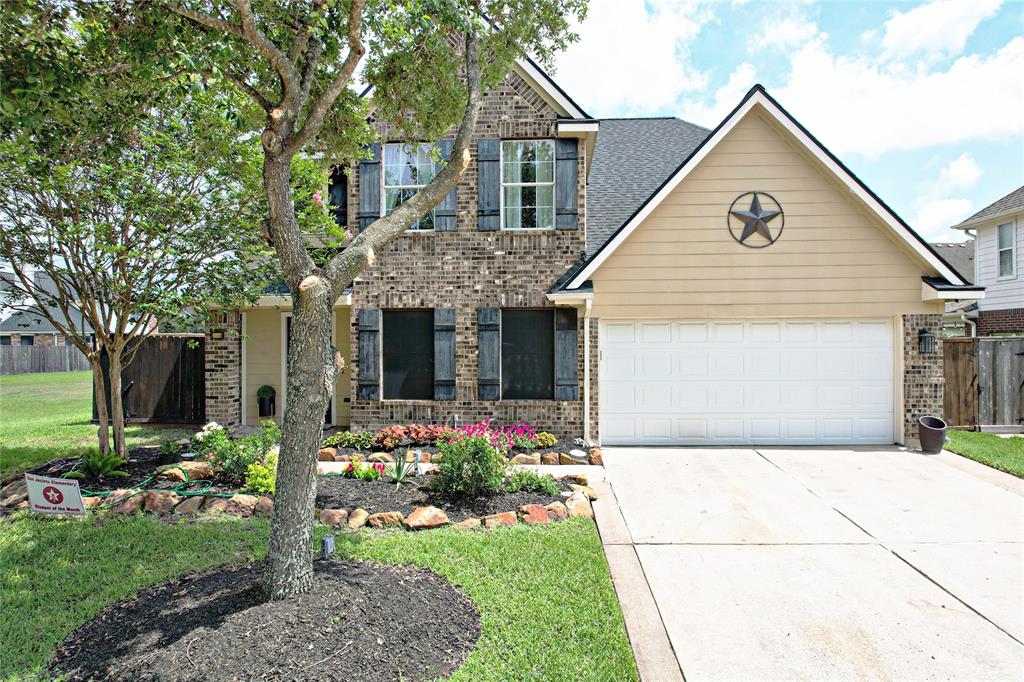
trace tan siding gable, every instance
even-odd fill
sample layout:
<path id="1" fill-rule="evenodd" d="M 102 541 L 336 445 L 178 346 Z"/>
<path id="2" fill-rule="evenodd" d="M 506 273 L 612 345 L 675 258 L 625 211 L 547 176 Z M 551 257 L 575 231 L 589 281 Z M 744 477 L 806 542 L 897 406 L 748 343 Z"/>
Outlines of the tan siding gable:
<path id="1" fill-rule="evenodd" d="M 667 317 L 714 318 L 765 316 L 849 316 L 941 312 L 941 304 L 921 302 L 921 275 L 934 273 L 812 157 L 782 129 L 755 111 L 739 123 L 594 273 L 594 315 L 603 318 Z M 785 228 L 777 243 L 763 249 L 752 249 L 734 241 L 727 228 L 727 212 L 734 199 L 752 189 L 770 193 L 784 206 Z"/>

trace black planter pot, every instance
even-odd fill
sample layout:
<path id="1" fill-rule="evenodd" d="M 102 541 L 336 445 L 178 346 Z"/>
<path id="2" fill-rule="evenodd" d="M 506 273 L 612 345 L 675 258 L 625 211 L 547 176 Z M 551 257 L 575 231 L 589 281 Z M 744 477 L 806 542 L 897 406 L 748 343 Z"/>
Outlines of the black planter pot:
<path id="1" fill-rule="evenodd" d="M 937 454 L 941 452 L 945 444 L 947 424 L 942 419 L 932 416 L 924 416 L 919 419 L 919 438 L 922 451 L 926 454 Z"/>
<path id="2" fill-rule="evenodd" d="M 162 466 L 176 463 L 180 461 L 181 453 L 177 452 L 161 452 L 158 457 L 158 465 Z"/>
<path id="3" fill-rule="evenodd" d="M 260 418 L 273 416 L 275 412 L 275 396 L 270 396 L 268 397 L 258 397 L 258 410 Z"/>

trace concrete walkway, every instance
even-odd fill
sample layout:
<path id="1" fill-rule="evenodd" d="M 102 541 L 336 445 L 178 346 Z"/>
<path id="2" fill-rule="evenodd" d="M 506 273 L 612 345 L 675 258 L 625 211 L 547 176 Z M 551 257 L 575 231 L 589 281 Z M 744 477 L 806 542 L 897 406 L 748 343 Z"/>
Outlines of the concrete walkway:
<path id="1" fill-rule="evenodd" d="M 949 454 L 929 457 L 892 448 L 761 448 L 755 449 L 609 448 L 603 448 L 607 482 L 594 510 L 643 680 L 856 679 L 1024 679 L 1024 487 L 1020 480 Z"/>

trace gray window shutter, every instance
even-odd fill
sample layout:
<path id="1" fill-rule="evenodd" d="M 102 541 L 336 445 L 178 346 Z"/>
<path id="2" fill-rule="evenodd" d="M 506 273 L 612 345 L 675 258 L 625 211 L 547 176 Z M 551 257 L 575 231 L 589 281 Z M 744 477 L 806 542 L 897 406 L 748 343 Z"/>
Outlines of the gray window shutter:
<path id="1" fill-rule="evenodd" d="M 574 138 L 557 138 L 556 143 L 555 196 L 556 220 L 556 228 L 569 230 L 578 228 L 578 141 Z"/>
<path id="2" fill-rule="evenodd" d="M 500 320 L 500 308 L 480 308 L 478 312 L 478 400 L 500 400 L 500 370 L 501 362 L 500 355 L 501 343 Z"/>
<path id="3" fill-rule="evenodd" d="M 380 392 L 381 344 L 380 346 L 381 314 L 380 309 L 358 309 L 358 377 L 357 400 L 380 400 Z"/>
<path id="4" fill-rule="evenodd" d="M 456 320 L 456 309 L 448 309 L 435 308 L 434 313 L 434 400 L 455 400 Z"/>
<path id="5" fill-rule="evenodd" d="M 435 231 L 456 231 L 457 204 L 457 194 L 458 188 L 456 185 L 434 210 L 434 219 Z M 437 144 L 441 159 L 438 170 L 444 167 L 450 157 L 453 146 L 453 140 L 443 140 Z"/>
<path id="6" fill-rule="evenodd" d="M 500 139 L 479 139 L 477 145 L 478 187 L 478 230 L 483 231 L 497 231 L 500 226 L 500 195 L 501 191 L 500 170 Z"/>
<path id="7" fill-rule="evenodd" d="M 359 165 L 359 198 L 358 213 L 359 231 L 364 230 L 381 215 L 381 143 L 374 143 L 368 147 L 372 158 L 360 160 Z"/>
<path id="8" fill-rule="evenodd" d="M 577 311 L 573 308 L 555 308 L 554 354 L 555 400 L 578 400 L 578 373 L 577 354 L 578 350 L 577 333 Z"/>

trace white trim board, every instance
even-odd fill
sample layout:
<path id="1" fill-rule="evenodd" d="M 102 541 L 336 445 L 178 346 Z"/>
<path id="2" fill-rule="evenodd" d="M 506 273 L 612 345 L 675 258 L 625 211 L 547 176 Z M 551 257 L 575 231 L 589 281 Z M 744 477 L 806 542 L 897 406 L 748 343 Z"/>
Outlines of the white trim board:
<path id="1" fill-rule="evenodd" d="M 948 266 L 925 245 L 885 206 L 876 198 L 848 171 L 833 159 L 831 155 L 768 96 L 761 86 L 756 86 L 700 147 L 616 233 L 613 238 L 602 246 L 591 261 L 568 283 L 567 290 L 577 288 L 587 281 L 600 266 L 733 129 L 754 107 L 759 106 L 791 134 L 844 184 L 846 188 L 868 206 L 889 228 L 950 283 L 960 285 L 967 284 Z"/>

